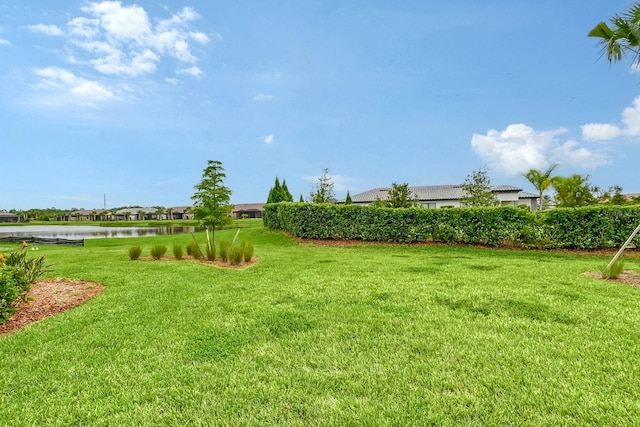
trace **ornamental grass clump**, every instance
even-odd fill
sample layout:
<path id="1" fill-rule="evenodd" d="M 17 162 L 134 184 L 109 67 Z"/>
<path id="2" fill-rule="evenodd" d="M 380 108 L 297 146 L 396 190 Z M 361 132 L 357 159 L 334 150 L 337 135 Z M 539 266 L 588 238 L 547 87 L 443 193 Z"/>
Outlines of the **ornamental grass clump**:
<path id="1" fill-rule="evenodd" d="M 152 246 L 151 251 L 151 255 L 154 260 L 159 260 L 166 254 L 167 250 L 167 246 L 160 244 L 156 244 Z"/>
<path id="2" fill-rule="evenodd" d="M 237 265 L 241 264 L 244 257 L 244 252 L 246 244 L 244 241 L 237 245 L 231 246 L 228 257 L 229 261 L 232 265 Z"/>
<path id="3" fill-rule="evenodd" d="M 606 279 L 617 279 L 624 270 L 624 261 L 621 259 L 617 259 L 610 268 L 607 265 L 602 271 L 602 277 Z"/>
<path id="4" fill-rule="evenodd" d="M 231 247 L 231 242 L 227 240 L 221 240 L 219 244 L 219 249 L 220 259 L 224 262 L 228 262 L 229 258 L 229 251 Z"/>
<path id="5" fill-rule="evenodd" d="M 176 260 L 182 260 L 183 258 L 183 249 L 181 245 L 176 243 L 174 243 L 172 247 L 173 255 Z"/>
<path id="6" fill-rule="evenodd" d="M 252 259 L 254 251 L 254 247 L 253 247 L 252 243 L 246 242 L 244 246 L 243 256 L 245 262 L 250 262 Z"/>
<path id="7" fill-rule="evenodd" d="M 142 250 L 141 246 L 137 245 L 128 248 L 128 253 L 130 260 L 135 261 L 133 260 L 138 260 L 141 255 L 142 251 Z"/>
<path id="8" fill-rule="evenodd" d="M 205 247 L 206 257 L 208 261 L 214 261 L 215 259 L 215 255 L 216 251 L 215 244 L 211 244 L 213 245 L 206 245 Z"/>
<path id="9" fill-rule="evenodd" d="M 190 241 L 187 245 L 186 249 L 187 253 L 187 255 L 191 256 L 195 259 L 199 260 L 203 258 L 203 254 L 197 242 L 193 241 Z"/>

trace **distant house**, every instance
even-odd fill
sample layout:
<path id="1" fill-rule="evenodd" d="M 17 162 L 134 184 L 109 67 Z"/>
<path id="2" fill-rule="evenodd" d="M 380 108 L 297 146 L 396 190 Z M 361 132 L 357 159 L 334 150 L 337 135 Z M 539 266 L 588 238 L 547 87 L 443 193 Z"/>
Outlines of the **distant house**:
<path id="1" fill-rule="evenodd" d="M 461 185 L 439 185 L 437 186 L 419 186 L 409 187 L 410 191 L 414 194 L 420 205 L 426 208 L 461 207 L 460 200 L 466 196 Z M 525 192 L 520 188 L 508 185 L 501 185 L 490 188 L 496 196 L 501 206 L 525 206 L 532 210 L 536 210 L 538 206 L 537 200 L 538 196 L 534 194 Z M 385 188 L 377 188 L 358 194 L 351 196 L 353 203 L 367 205 L 373 203 L 376 199 L 386 200 L 388 196 L 389 187 Z"/>
<path id="2" fill-rule="evenodd" d="M 19 216 L 12 213 L 6 212 L 0 212 L 0 223 L 15 223 L 19 222 Z"/>
<path id="3" fill-rule="evenodd" d="M 264 203 L 259 203 L 255 204 L 241 204 L 235 205 L 232 214 L 233 219 L 252 218 L 262 218 L 262 213 L 264 209 Z"/>
<path id="4" fill-rule="evenodd" d="M 107 211 L 101 209 L 91 210 L 83 210 L 85 209 L 71 212 L 63 217 L 62 217 L 57 220 L 68 221 L 103 221 L 106 217 Z"/>
<path id="5" fill-rule="evenodd" d="M 171 208 L 171 212 L 169 214 L 171 219 L 178 220 L 190 220 L 195 218 L 192 211 L 193 208 L 189 206 L 180 206 Z"/>

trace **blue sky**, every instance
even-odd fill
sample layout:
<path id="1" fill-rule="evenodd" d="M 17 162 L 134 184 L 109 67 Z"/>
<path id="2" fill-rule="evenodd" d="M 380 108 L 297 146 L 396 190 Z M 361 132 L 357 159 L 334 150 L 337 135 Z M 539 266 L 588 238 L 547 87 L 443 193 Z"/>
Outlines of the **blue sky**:
<path id="1" fill-rule="evenodd" d="M 628 194 L 640 192 L 637 167 L 640 156 L 640 75 L 628 61 L 611 66 L 599 56 L 597 41 L 585 36 L 593 26 L 628 7 L 628 1 L 579 0 L 403 1 L 362 0 L 196 1 L 64 1 L 30 2 L 11 0 L 0 3 L 0 159 L 3 183 L 0 187 L 0 209 L 59 208 L 101 208 L 106 193 L 107 207 L 134 205 L 187 206 L 209 158 L 223 162 L 234 203 L 264 202 L 276 176 L 285 180 L 295 199 L 307 197 L 317 176 L 328 167 L 339 198 L 396 182 L 417 185 L 459 184 L 476 169 L 486 168 L 493 184 L 511 184 L 533 191 L 521 173 L 559 163 L 558 175 L 589 174 L 591 183 L 604 188 L 620 184 Z"/>

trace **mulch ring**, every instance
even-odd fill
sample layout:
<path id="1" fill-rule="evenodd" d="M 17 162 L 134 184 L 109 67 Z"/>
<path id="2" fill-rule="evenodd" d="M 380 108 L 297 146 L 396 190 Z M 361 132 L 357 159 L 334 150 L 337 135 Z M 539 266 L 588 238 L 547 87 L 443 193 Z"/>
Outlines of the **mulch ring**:
<path id="1" fill-rule="evenodd" d="M 27 300 L 19 305 L 18 309 L 4 324 L 0 325 L 0 335 L 11 333 L 29 324 L 77 306 L 103 292 L 104 286 L 100 284 L 78 280 L 70 280 L 61 279 L 57 280 L 45 280 L 34 283 L 27 295 Z"/>
<path id="2" fill-rule="evenodd" d="M 636 287 L 640 287 L 640 275 L 638 272 L 631 270 L 626 270 L 620 274 L 617 278 L 604 278 L 602 274 L 598 272 L 588 272 L 582 273 L 587 277 L 615 282 L 624 284 Z"/>

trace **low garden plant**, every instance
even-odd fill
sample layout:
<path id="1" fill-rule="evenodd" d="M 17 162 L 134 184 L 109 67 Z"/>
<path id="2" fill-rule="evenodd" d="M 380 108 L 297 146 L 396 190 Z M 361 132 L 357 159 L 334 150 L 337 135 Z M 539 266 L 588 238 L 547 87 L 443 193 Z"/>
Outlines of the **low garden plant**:
<path id="1" fill-rule="evenodd" d="M 602 277 L 608 279 L 617 279 L 624 270 L 625 263 L 623 259 L 617 259 L 609 268 L 608 264 L 602 271 Z"/>
<path id="2" fill-rule="evenodd" d="M 50 265 L 46 261 L 45 255 L 29 257 L 26 243 L 21 250 L 15 250 L 6 254 L 0 253 L 0 324 L 4 323 L 15 311 L 19 303 L 25 301 L 32 284 L 36 282 L 43 275 L 51 271 Z"/>
<path id="3" fill-rule="evenodd" d="M 128 253 L 130 260 L 138 260 L 142 253 L 142 247 L 139 245 L 133 245 L 128 248 Z"/>
<path id="4" fill-rule="evenodd" d="M 167 250 L 167 246 L 162 244 L 154 244 L 151 248 L 151 255 L 154 260 L 159 260 L 166 254 Z"/>
<path id="5" fill-rule="evenodd" d="M 172 249 L 173 255 L 176 260 L 182 260 L 183 258 L 183 250 L 182 246 L 178 243 L 174 243 L 172 247 Z"/>

